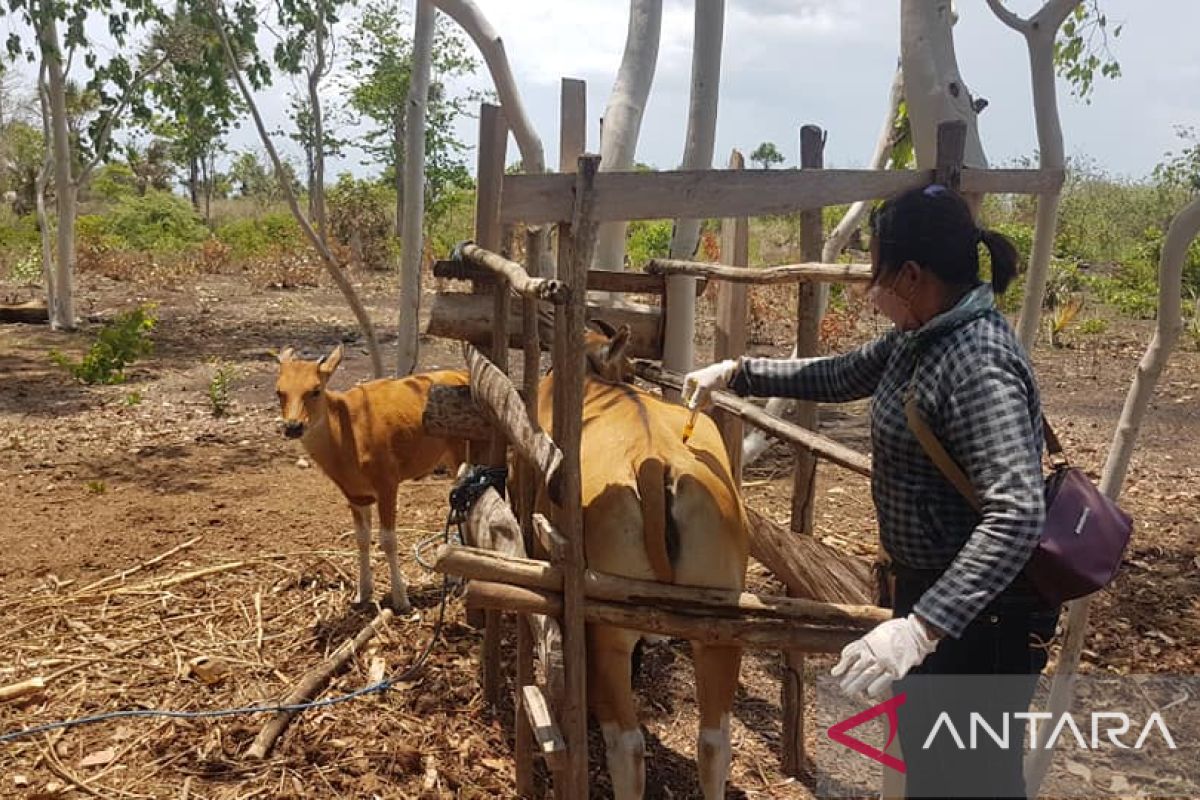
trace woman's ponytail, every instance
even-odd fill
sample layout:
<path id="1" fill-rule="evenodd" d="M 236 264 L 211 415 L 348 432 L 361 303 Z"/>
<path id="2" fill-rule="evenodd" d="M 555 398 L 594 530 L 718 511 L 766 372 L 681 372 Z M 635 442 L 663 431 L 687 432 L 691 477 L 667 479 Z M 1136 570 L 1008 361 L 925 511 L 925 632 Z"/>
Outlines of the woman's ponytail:
<path id="1" fill-rule="evenodd" d="M 1018 254 L 1014 245 L 1008 237 L 996 231 L 985 229 L 981 229 L 979 233 L 979 239 L 986 247 L 990 255 L 991 265 L 991 281 L 994 292 L 998 295 L 1003 293 L 1017 275 L 1018 269 Z"/>

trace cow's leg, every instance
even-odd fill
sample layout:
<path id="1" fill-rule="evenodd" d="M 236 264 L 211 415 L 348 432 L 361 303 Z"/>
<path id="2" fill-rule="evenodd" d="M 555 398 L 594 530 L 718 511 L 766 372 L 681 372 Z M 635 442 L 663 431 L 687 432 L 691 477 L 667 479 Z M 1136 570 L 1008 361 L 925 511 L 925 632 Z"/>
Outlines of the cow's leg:
<path id="1" fill-rule="evenodd" d="M 396 485 L 390 482 L 388 487 L 377 487 L 380 518 L 380 543 L 387 559 L 391 584 L 392 610 L 399 615 L 411 611 L 411 605 L 408 599 L 406 582 L 400 568 L 395 527 L 396 509 Z"/>
<path id="2" fill-rule="evenodd" d="M 737 686 L 741 655 L 741 649 L 709 646 L 693 642 L 693 654 L 700 721 L 700 728 L 697 743 L 697 760 L 700 782 L 705 800 L 719 800 L 725 797 L 725 786 L 731 762 L 730 727 L 730 714 Z"/>
<path id="3" fill-rule="evenodd" d="M 372 515 L 370 505 L 362 505 L 350 504 L 354 520 L 356 543 L 358 551 L 358 582 L 356 603 L 361 606 L 371 603 L 373 596 L 373 587 L 370 552 Z"/>
<path id="4" fill-rule="evenodd" d="M 639 800 L 643 797 L 645 780 L 644 757 L 644 738 L 638 723 L 631 682 L 631 653 L 638 634 L 623 630 L 598 626 L 588 626 L 589 701 L 604 736 L 606 760 L 613 788 L 613 800 Z"/>

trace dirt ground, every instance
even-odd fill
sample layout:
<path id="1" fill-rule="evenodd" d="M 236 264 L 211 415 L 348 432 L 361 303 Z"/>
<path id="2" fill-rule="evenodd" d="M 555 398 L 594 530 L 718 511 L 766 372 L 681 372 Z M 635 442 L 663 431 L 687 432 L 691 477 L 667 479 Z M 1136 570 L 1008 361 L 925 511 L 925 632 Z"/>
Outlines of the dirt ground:
<path id="1" fill-rule="evenodd" d="M 336 490 L 277 429 L 272 351 L 288 344 L 315 354 L 344 340 L 348 353 L 335 385 L 343 388 L 368 375 L 368 361 L 342 300 L 330 288 L 261 289 L 237 276 L 215 276 L 145 287 L 87 275 L 78 290 L 88 324 L 72 335 L 21 325 L 0 326 L 0 610 L 0 686 L 37 675 L 52 677 L 43 698 L 0 705 L 0 735 L 31 725 L 124 709 L 204 710 L 245 706 L 282 698 L 302 675 L 363 624 L 352 609 L 355 570 L 350 515 Z M 242 755 L 266 717 L 117 719 L 0 744 L 0 797 L 248 798 L 253 797 L 511 797 L 511 705 L 489 712 L 480 698 L 474 657 L 479 637 L 451 602 L 443 637 L 422 677 L 386 693 L 308 712 L 289 729 L 267 761 L 251 762 Z M 1096 601 L 1084 668 L 1122 673 L 1194 673 L 1200 640 L 1200 461 L 1197 457 L 1200 356 L 1184 350 L 1175 354 L 1152 403 L 1126 483 L 1123 503 L 1137 518 L 1136 537 L 1120 579 Z M 1098 474 L 1131 377 L 1150 333 L 1149 324 L 1116 321 L 1102 337 L 1068 337 L 1068 347 L 1035 353 L 1047 411 L 1073 459 Z M 684 643 L 649 647 L 637 683 L 648 740 L 648 797 L 696 798 L 691 665 Z M 735 716 L 730 797 L 809 798 L 811 781 L 791 781 L 778 770 L 778 655 L 752 654 L 745 659 Z M 103 320 L 143 299 L 157 303 L 156 353 L 136 366 L 123 386 L 82 387 L 49 361 L 50 350 L 81 353 Z M 408 556 L 404 565 L 421 618 L 396 621 L 323 695 L 340 695 L 371 683 L 373 661 L 392 673 L 408 664 L 431 635 L 440 582 Z M 866 481 L 835 467 L 821 466 L 816 531 L 825 541 L 862 556 L 872 552 L 873 520 Z M 437 476 L 400 487 L 402 537 L 409 546 L 442 531 L 450 482 Z M 789 514 L 790 470 L 778 448 L 746 473 L 748 502 L 780 521 Z M 866 445 L 862 407 L 823 409 L 823 430 L 854 447 Z M 236 367 L 232 411 L 213 417 L 206 389 L 219 362 Z M 385 275 L 359 276 L 375 320 L 390 320 L 392 283 Z M 458 346 L 432 340 L 424 344 L 422 367 L 459 365 Z M 595 796 L 608 795 L 599 737 L 593 732 L 591 766 Z M 386 570 L 376 552 L 377 598 L 387 592 Z M 829 658 L 809 658 L 812 673 L 829 670 Z M 394 341 L 394 326 L 382 325 L 384 342 Z M 760 571 L 752 583 L 770 590 Z"/>

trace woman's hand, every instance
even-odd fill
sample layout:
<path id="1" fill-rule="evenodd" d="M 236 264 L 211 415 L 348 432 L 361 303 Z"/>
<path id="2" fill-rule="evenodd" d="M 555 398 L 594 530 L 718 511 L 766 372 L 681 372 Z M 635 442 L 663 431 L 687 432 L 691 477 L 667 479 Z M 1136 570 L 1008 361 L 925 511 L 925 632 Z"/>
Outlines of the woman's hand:
<path id="1" fill-rule="evenodd" d="M 738 363 L 736 360 L 725 360 L 688 373 L 684 378 L 681 396 L 683 403 L 690 409 L 703 408 L 709 404 L 712 391 L 726 388 L 736 371 Z"/>
<path id="2" fill-rule="evenodd" d="M 902 678 L 936 649 L 940 637 L 933 634 L 931 628 L 914 614 L 881 623 L 861 638 L 852 642 L 843 649 L 841 659 L 831 672 L 832 677 L 841 677 L 841 687 L 846 694 L 851 695 L 864 691 L 871 699 L 881 699 L 892 682 Z"/>

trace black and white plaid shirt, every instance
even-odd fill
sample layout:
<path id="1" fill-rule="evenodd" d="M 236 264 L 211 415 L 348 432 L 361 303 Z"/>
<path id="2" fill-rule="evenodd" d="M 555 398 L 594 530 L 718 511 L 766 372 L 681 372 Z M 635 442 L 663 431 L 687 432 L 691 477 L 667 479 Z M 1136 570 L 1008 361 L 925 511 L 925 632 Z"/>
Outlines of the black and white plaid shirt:
<path id="1" fill-rule="evenodd" d="M 956 306 L 913 333 L 892 332 L 852 352 L 829 358 L 795 360 L 743 358 L 730 388 L 742 395 L 790 397 L 821 402 L 846 402 L 871 396 L 872 490 L 883 546 L 897 564 L 915 569 L 945 570 L 914 607 L 919 616 L 955 637 L 1022 572 L 1042 532 L 1045 513 L 1041 459 L 1043 440 L 1039 394 L 1030 363 L 1007 321 L 995 308 L 990 286 L 979 286 Z M 923 418 L 973 484 L 983 511 L 976 513 L 929 459 L 907 424 L 903 401 L 911 378 Z"/>

